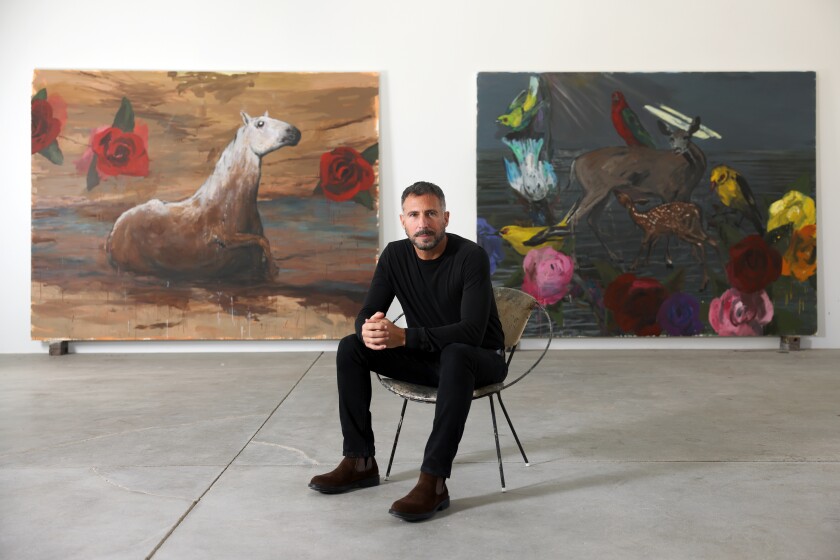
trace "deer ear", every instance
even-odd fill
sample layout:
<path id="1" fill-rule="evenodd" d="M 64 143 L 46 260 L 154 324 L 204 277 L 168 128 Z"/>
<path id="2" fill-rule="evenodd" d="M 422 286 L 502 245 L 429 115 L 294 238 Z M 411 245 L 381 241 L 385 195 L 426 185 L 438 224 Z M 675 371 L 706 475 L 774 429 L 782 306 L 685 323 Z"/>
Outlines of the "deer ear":
<path id="1" fill-rule="evenodd" d="M 700 118 L 699 116 L 695 116 L 688 130 L 689 135 L 692 135 L 699 130 L 700 126 Z"/>
<path id="2" fill-rule="evenodd" d="M 670 130 L 668 126 L 661 120 L 657 119 L 657 125 L 660 131 L 663 135 L 670 135 Z"/>
<path id="3" fill-rule="evenodd" d="M 251 118 L 245 111 L 241 111 L 240 113 L 244 124 L 247 125 L 251 122 Z"/>

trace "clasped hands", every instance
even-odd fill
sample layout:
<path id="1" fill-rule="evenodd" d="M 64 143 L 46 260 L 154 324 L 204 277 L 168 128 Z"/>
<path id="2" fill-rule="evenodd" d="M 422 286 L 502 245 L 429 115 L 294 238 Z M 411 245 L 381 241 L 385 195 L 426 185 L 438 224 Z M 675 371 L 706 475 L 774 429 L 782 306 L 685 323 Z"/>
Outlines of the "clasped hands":
<path id="1" fill-rule="evenodd" d="M 377 312 L 366 320 L 362 327 L 362 337 L 363 341 L 368 348 L 375 350 L 380 350 L 388 348 L 393 348 L 405 345 L 405 329 L 399 327 L 385 317 L 384 312 Z"/>

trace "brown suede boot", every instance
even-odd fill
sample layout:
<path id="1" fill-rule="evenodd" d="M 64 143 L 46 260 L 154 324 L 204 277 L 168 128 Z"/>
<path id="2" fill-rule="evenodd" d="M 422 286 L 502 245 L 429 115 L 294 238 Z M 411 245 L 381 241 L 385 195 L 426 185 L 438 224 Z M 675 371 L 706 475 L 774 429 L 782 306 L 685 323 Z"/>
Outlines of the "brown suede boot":
<path id="1" fill-rule="evenodd" d="M 444 477 L 439 477 L 421 472 L 416 486 L 403 498 L 393 503 L 389 513 L 406 521 L 419 521 L 431 518 L 439 511 L 445 510 L 450 504 L 449 496 Z"/>
<path id="2" fill-rule="evenodd" d="M 380 481 L 377 463 L 373 457 L 364 458 L 344 457 L 337 467 L 331 472 L 313 477 L 308 486 L 317 491 L 327 494 L 333 494 L 342 493 L 357 488 L 364 488 L 378 485 Z"/>

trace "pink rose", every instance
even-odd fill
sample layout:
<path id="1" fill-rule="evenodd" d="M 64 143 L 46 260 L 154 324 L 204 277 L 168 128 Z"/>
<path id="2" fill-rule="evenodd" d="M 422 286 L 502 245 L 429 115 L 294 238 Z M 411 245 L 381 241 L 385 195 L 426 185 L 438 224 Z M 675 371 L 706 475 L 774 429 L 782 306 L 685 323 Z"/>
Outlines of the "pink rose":
<path id="1" fill-rule="evenodd" d="M 765 291 L 746 294 L 732 287 L 722 294 L 720 298 L 713 299 L 710 306 L 709 315 L 709 322 L 717 334 L 723 336 L 757 336 L 762 334 L 763 326 L 769 323 L 773 318 L 774 308 Z"/>
<path id="2" fill-rule="evenodd" d="M 569 291 L 574 269 L 573 260 L 568 256 L 555 250 L 551 246 L 530 250 L 525 257 L 523 264 L 525 275 L 522 287 L 523 291 L 533 296 L 543 305 L 551 305 L 563 298 Z"/>

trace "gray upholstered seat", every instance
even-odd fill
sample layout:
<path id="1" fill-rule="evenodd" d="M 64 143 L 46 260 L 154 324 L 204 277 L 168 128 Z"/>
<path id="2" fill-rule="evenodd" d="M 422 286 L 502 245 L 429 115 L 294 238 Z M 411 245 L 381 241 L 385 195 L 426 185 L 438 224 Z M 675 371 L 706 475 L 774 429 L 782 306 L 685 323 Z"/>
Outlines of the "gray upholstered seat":
<path id="1" fill-rule="evenodd" d="M 533 313 L 540 313 L 548 326 L 549 332 L 545 347 L 532 362 L 525 368 L 524 372 L 512 379 L 478 388 L 473 392 L 473 400 L 489 396 L 502 489 L 506 490 L 497 429 L 493 396 L 498 399 L 526 465 L 530 464 L 501 398 L 501 392 L 518 382 L 532 371 L 540 362 L 549 348 L 552 339 L 551 322 L 546 310 L 530 295 L 518 290 L 500 287 L 493 290 L 505 337 L 506 362 L 510 365 L 528 321 Z M 408 400 L 435 404 L 437 395 L 437 388 L 397 380 L 390 378 L 379 376 L 379 380 L 385 388 L 404 399 L 402 409 L 385 479 L 389 477 Z"/>

